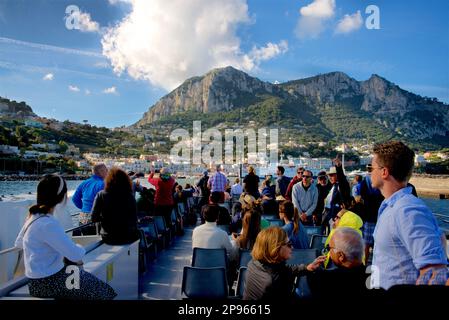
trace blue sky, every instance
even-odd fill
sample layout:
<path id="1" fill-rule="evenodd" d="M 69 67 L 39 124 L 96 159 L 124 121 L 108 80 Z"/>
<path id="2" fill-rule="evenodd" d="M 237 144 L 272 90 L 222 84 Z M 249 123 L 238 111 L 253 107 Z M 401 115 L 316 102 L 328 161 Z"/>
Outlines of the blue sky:
<path id="1" fill-rule="evenodd" d="M 40 0 L 0 0 L 0 96 L 28 103 L 38 115 L 80 122 L 87 119 L 92 124 L 110 127 L 129 125 L 137 121 L 152 104 L 188 77 L 204 74 L 212 68 L 231 64 L 260 79 L 281 82 L 333 71 L 342 71 L 358 80 L 367 80 L 374 72 L 410 91 L 449 103 L 449 1 L 421 1 L 303 0 L 299 1 L 283 0 L 92 0 L 88 1 Z M 380 29 L 367 29 L 364 24 L 368 16 L 364 9 L 372 4 L 379 8 Z M 79 29 L 66 29 L 66 7 L 75 4 L 80 10 L 80 14 L 69 17 L 78 19 Z"/>

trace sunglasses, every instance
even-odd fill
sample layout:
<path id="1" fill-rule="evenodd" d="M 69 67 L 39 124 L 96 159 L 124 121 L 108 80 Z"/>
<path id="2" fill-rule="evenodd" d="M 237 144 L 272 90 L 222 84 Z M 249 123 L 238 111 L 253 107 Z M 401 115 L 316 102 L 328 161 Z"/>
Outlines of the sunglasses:
<path id="1" fill-rule="evenodd" d="M 366 164 L 366 169 L 368 173 L 371 173 L 373 170 L 378 169 L 383 169 L 384 167 L 385 166 L 374 167 L 370 164 L 368 164 L 367 166 Z"/>
<path id="2" fill-rule="evenodd" d="M 307 178 L 305 179 L 309 178 L 312 178 L 312 176 L 307 175 L 303 175 L 302 178 Z"/>
<path id="3" fill-rule="evenodd" d="M 288 242 L 282 245 L 283 247 L 284 245 L 290 248 L 293 248 L 293 245 L 291 241 L 288 241 Z"/>

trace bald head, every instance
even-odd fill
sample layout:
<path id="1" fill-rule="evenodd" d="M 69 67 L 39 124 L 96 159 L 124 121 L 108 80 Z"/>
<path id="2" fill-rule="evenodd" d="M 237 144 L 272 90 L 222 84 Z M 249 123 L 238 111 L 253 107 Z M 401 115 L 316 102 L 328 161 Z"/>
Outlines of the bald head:
<path id="1" fill-rule="evenodd" d="M 340 227 L 335 229 L 335 231 L 330 242 L 330 245 L 333 249 L 334 253 L 330 254 L 332 259 L 336 265 L 343 266 L 349 268 L 356 267 L 361 265 L 364 252 L 364 245 L 363 240 L 360 234 L 355 230 L 351 228 L 347 227 Z"/>

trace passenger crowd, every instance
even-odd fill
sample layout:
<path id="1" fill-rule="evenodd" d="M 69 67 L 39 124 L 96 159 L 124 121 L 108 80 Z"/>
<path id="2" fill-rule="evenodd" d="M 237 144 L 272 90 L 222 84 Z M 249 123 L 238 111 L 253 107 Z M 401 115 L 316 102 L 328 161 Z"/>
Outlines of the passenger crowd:
<path id="1" fill-rule="evenodd" d="M 366 267 L 371 264 L 377 269 L 370 281 L 385 291 L 396 285 L 419 284 L 445 285 L 448 278 L 445 236 L 433 215 L 408 182 L 411 176 L 414 162 L 414 152 L 401 142 L 392 141 L 374 146 L 372 163 L 367 166 L 367 176 L 355 176 L 352 186 L 345 175 L 339 157 L 333 160 L 334 166 L 314 177 L 312 171 L 299 167 L 291 179 L 284 175 L 285 169 L 281 166 L 277 167 L 276 178 L 269 176 L 261 179 L 251 165 L 242 181 L 237 177 L 233 185 L 223 172 L 221 165 L 217 165 L 212 176 L 207 170 L 195 185 L 180 186 L 166 167 L 157 172 L 153 167 L 147 180 L 155 189 L 142 188 L 134 172 L 127 173 L 115 167 L 108 170 L 103 163 L 93 167 L 93 176 L 78 187 L 72 199 L 73 203 L 80 209 L 80 225 L 99 223 L 101 237 L 106 244 L 117 245 L 131 243 L 139 239 L 139 227 L 154 216 L 163 216 L 167 225 L 171 225 L 175 214 L 178 234 L 182 234 L 185 225 L 195 226 L 192 237 L 192 248 L 225 248 L 231 267 L 237 268 L 241 250 L 251 251 L 252 260 L 248 264 L 243 298 L 252 300 L 294 298 L 297 278 L 305 277 L 313 297 L 321 297 L 337 291 L 355 295 L 368 294 Z M 110 286 L 89 273 L 82 271 L 81 290 L 68 290 L 64 285 L 66 276 L 64 260 L 81 261 L 85 253 L 84 249 L 75 245 L 52 214 L 56 205 L 66 200 L 67 189 L 64 179 L 57 175 L 48 175 L 43 178 L 38 187 L 37 203 L 30 208 L 29 216 L 16 241 L 16 245 L 24 249 L 25 272 L 30 281 L 30 294 L 34 296 L 76 299 L 112 299 L 116 294 Z M 321 255 L 307 264 L 291 265 L 287 263 L 295 249 L 310 249 L 310 242 L 306 228 L 318 227 L 319 235 L 327 237 Z M 89 228 L 82 228 L 79 234 L 95 234 L 95 225 Z"/>

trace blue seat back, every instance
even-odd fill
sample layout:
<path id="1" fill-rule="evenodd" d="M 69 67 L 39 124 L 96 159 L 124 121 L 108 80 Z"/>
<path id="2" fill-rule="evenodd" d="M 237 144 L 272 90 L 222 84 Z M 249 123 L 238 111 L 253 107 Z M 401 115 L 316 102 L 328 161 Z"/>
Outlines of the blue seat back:
<path id="1" fill-rule="evenodd" d="M 216 249 L 198 248 L 196 246 L 193 250 L 192 263 L 192 267 L 209 268 L 220 267 L 227 268 L 228 261 L 227 260 L 226 249 L 222 248 Z"/>
<path id="2" fill-rule="evenodd" d="M 287 264 L 308 264 L 314 261 L 317 256 L 318 258 L 319 252 L 315 249 L 294 249 L 293 248 L 291 257 L 288 261 L 287 259 Z"/>
<path id="3" fill-rule="evenodd" d="M 167 227 L 165 222 L 165 218 L 162 216 L 154 216 L 154 221 L 156 225 L 158 232 L 158 233 L 163 234 L 167 231 Z"/>
<path id="4" fill-rule="evenodd" d="M 225 268 L 202 268 L 185 266 L 183 270 L 182 289 L 182 294 L 191 299 L 225 299 L 228 295 L 228 287 Z"/>
<path id="5" fill-rule="evenodd" d="M 251 251 L 243 249 L 239 249 L 239 268 L 244 267 L 246 267 L 251 260 L 252 260 Z"/>
<path id="6" fill-rule="evenodd" d="M 240 267 L 238 275 L 236 291 L 236 296 L 242 299 L 245 288 L 246 283 L 247 267 Z"/>
<path id="7" fill-rule="evenodd" d="M 140 227 L 145 233 L 145 234 L 149 239 L 154 240 L 158 239 L 158 233 L 157 228 L 154 222 L 149 222 L 144 225 L 141 225 Z"/>
<path id="8" fill-rule="evenodd" d="M 327 239 L 327 236 L 314 234 L 311 239 L 310 244 L 310 248 L 318 250 L 320 252 L 324 249 L 325 243 Z"/>

